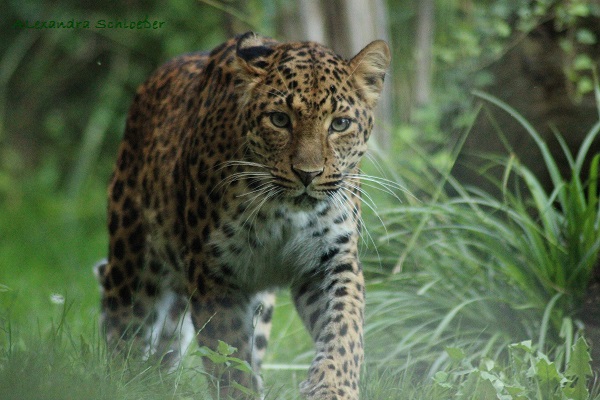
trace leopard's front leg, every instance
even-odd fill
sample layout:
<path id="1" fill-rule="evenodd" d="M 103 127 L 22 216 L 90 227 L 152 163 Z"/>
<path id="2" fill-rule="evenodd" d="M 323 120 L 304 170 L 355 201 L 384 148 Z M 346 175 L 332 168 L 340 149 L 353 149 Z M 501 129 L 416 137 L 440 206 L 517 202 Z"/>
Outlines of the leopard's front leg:
<path id="1" fill-rule="evenodd" d="M 334 260 L 320 277 L 312 276 L 292 288 L 295 304 L 316 345 L 316 355 L 309 370 L 308 379 L 301 384 L 301 393 L 309 399 L 317 400 L 359 400 L 359 380 L 361 366 L 363 359 L 364 280 L 359 261 L 355 259 Z"/>

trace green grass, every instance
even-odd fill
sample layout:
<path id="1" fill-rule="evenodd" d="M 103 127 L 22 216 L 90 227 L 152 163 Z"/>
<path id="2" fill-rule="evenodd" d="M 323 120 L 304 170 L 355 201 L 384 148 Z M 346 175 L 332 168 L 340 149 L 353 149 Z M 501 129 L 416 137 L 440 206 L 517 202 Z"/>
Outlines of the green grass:
<path id="1" fill-rule="evenodd" d="M 554 160 L 534 129 L 510 107 L 484 94 L 478 95 L 511 113 L 535 139 L 542 152 L 555 188 L 547 194 L 536 178 L 514 157 L 499 161 L 505 168 L 505 178 L 496 184 L 502 189 L 503 198 L 499 199 L 473 188 L 468 189 L 447 177 L 460 196 L 452 198 L 441 198 L 415 205 L 407 204 L 379 212 L 387 226 L 387 232 L 381 237 L 391 243 L 387 246 L 405 251 L 404 273 L 384 277 L 375 282 L 369 297 L 372 319 L 367 321 L 367 343 L 371 343 L 377 357 L 402 369 L 410 365 L 420 365 L 431 374 L 446 367 L 451 361 L 444 349 L 448 346 L 463 347 L 473 359 L 506 357 L 506 350 L 511 343 L 532 339 L 537 350 L 551 353 L 564 365 L 570 347 L 582 332 L 578 317 L 592 270 L 597 265 L 600 246 L 600 204 L 598 198 L 598 167 L 600 155 L 586 158 L 588 150 L 600 130 L 600 122 L 593 126 L 576 157 L 563 146 L 572 170 L 571 177 L 562 177 Z M 586 167 L 588 181 L 582 181 Z M 409 363 L 401 362 L 408 357 Z"/>
<path id="2" fill-rule="evenodd" d="M 70 322 L 76 325 L 88 320 L 95 314 L 99 300 L 98 287 L 93 278 L 92 265 L 105 253 L 107 238 L 104 229 L 105 190 L 99 182 L 88 188 L 80 199 L 67 198 L 63 193 L 54 189 L 54 182 L 47 182 L 39 177 L 27 178 L 12 187 L 10 194 L 4 197 L 0 217 L 0 284 L 4 285 L 4 290 L 0 295 L 0 317 L 10 316 L 11 321 L 16 324 L 48 324 L 51 316 L 55 316 L 61 308 L 60 297 L 74 302 L 77 312 L 69 313 Z"/>
<path id="3" fill-rule="evenodd" d="M 107 357 L 106 349 L 93 324 L 82 330 L 74 330 L 66 323 L 70 310 L 64 309 L 60 319 L 40 331 L 16 332 L 11 324 L 3 325 L 3 347 L 0 353 L 0 391 L 3 399 L 33 400 L 38 399 L 208 399 L 208 384 L 199 366 L 200 360 L 195 350 L 186 358 L 182 366 L 174 371 L 166 372 L 156 363 L 131 359 L 126 361 Z M 503 399 L 557 399 L 600 400 L 597 385 L 590 394 L 586 384 L 591 374 L 587 344 L 580 338 L 573 346 L 566 368 L 534 350 L 530 341 L 509 346 L 510 363 L 500 363 L 487 358 L 474 363 L 463 349 L 454 347 L 445 350 L 451 360 L 446 369 L 428 378 L 415 368 L 407 368 L 399 372 L 394 368 L 367 366 L 364 372 L 361 388 L 362 400 L 430 399 L 496 399 L 501 395 Z M 266 399 L 299 399 L 297 384 L 304 378 L 305 370 L 278 372 L 267 370 L 264 374 L 266 378 Z"/>
<path id="4" fill-rule="evenodd" d="M 183 368 L 171 374 L 162 373 L 158 367 L 149 363 L 136 363 L 132 360 L 126 363 L 112 362 L 108 360 L 104 344 L 97 334 L 97 329 L 91 327 L 76 333 L 60 321 L 45 333 L 37 332 L 15 333 L 9 325 L 4 349 L 0 356 L 0 390 L 3 399 L 132 399 L 201 398 L 207 386 L 200 380 L 199 385 L 191 384 L 196 380 L 188 376 L 192 370 Z"/>
<path id="5" fill-rule="evenodd" d="M 387 175 L 394 183 L 370 181 L 383 190 L 369 192 L 373 210 L 364 210 L 370 234 L 361 250 L 367 273 L 366 364 L 362 382 L 363 399 L 600 399 L 599 387 L 589 374 L 589 350 L 584 342 L 585 330 L 578 318 L 584 292 L 600 249 L 598 182 L 600 156 L 586 157 L 587 150 L 600 131 L 600 123 L 593 127 L 577 155 L 567 154 L 573 174 L 564 178 L 534 129 L 510 107 L 484 94 L 478 94 L 515 116 L 538 142 L 555 187 L 546 193 L 533 175 L 515 157 L 490 159 L 505 168 L 505 177 L 496 183 L 504 195 L 499 199 L 473 188 L 464 188 L 444 171 L 429 167 L 425 158 L 420 161 L 420 171 L 396 170 L 372 164 L 365 167 L 371 175 Z M 207 387 L 197 350 L 193 349 L 181 368 L 169 374 L 150 362 L 110 360 L 97 327 L 99 295 L 90 267 L 105 255 L 107 238 L 104 225 L 105 185 L 101 180 L 86 180 L 77 196 L 68 196 L 50 167 L 7 186 L 12 190 L 0 192 L 3 212 L 0 217 L 0 397 L 4 399 L 177 399 L 206 398 Z M 264 371 L 268 399 L 298 399 L 298 387 L 313 356 L 310 340 L 296 314 L 288 295 L 282 294 L 279 298 Z M 401 205 L 393 194 L 399 184 L 412 189 L 419 199 L 397 193 L 404 201 Z M 444 183 L 451 183 L 459 196 L 450 199 L 444 192 Z M 402 273 L 390 273 L 400 265 Z"/>

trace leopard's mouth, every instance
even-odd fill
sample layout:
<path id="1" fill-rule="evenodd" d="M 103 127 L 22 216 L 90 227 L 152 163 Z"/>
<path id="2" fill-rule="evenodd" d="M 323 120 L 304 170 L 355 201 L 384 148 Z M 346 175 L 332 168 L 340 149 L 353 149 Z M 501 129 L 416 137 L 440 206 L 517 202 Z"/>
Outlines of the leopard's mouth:
<path id="1" fill-rule="evenodd" d="M 332 197 L 333 193 L 337 191 L 338 187 L 334 184 L 318 185 L 312 184 L 307 187 L 302 185 L 295 186 L 290 180 L 280 178 L 271 183 L 286 200 L 285 201 L 295 206 L 305 209 L 313 208 L 318 204 L 322 202 L 327 201 Z M 260 188 L 259 182 L 255 182 L 255 187 Z"/>
<path id="2" fill-rule="evenodd" d="M 332 198 L 334 198 L 338 188 L 331 188 L 324 190 L 317 190 L 305 189 L 300 192 L 287 197 L 288 201 L 292 203 L 296 207 L 298 207 L 307 210 L 316 208 L 320 204 L 332 201 Z"/>

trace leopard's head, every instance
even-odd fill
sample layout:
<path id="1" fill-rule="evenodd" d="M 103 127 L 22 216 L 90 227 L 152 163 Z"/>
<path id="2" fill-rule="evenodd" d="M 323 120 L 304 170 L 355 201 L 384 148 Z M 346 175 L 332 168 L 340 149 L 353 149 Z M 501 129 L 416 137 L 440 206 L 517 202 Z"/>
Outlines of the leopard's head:
<path id="1" fill-rule="evenodd" d="M 248 32 L 238 39 L 236 59 L 239 75 L 240 120 L 246 139 L 245 156 L 248 161 L 256 164 L 257 172 L 255 183 L 257 190 L 269 195 L 286 198 L 297 204 L 310 204 L 333 197 L 336 193 L 351 192 L 355 186 L 361 158 L 367 149 L 367 142 L 373 126 L 373 111 L 382 89 L 385 74 L 390 62 L 389 48 L 384 41 L 373 41 L 350 60 L 344 59 L 325 47 L 313 42 L 280 44 Z M 350 193 L 337 195 L 347 199 Z"/>

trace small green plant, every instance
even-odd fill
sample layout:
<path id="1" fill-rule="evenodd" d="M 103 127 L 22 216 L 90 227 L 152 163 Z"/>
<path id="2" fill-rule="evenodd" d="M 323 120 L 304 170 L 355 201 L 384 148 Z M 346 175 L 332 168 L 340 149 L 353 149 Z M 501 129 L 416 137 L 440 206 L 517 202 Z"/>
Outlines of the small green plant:
<path id="1" fill-rule="evenodd" d="M 192 354 L 207 358 L 212 362 L 216 369 L 206 376 L 212 381 L 219 391 L 218 381 L 219 382 L 222 376 L 232 369 L 236 369 L 248 374 L 252 374 L 253 370 L 247 361 L 232 356 L 237 350 L 236 348 L 231 346 L 224 342 L 219 340 L 217 349 L 213 350 L 205 346 L 202 347 L 197 351 Z M 250 397 L 257 397 L 257 395 L 254 391 L 233 381 L 233 385 L 236 389 Z"/>
<path id="2" fill-rule="evenodd" d="M 447 353 L 456 367 L 449 372 L 438 371 L 434 377 L 435 384 L 439 387 L 446 397 L 450 395 L 453 399 L 462 400 L 481 399 L 523 400 L 583 400 L 590 399 L 590 392 L 588 388 L 589 379 L 592 375 L 590 351 L 588 345 L 583 337 L 579 337 L 573 346 L 565 370 L 561 369 L 557 363 L 550 360 L 547 355 L 535 351 L 530 340 L 508 346 L 509 362 L 507 367 L 490 359 L 483 359 L 476 365 L 466 358 L 464 351 L 459 348 L 446 348 Z"/>

